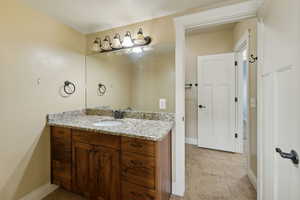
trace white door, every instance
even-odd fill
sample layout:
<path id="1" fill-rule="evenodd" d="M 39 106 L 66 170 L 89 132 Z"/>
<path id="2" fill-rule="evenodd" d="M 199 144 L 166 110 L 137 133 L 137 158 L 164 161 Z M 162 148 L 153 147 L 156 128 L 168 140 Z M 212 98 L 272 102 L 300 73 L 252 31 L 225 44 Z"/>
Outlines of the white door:
<path id="1" fill-rule="evenodd" d="M 228 53 L 226 54 L 222 54 L 206 56 L 199 56 L 198 59 L 198 129 L 198 146 L 201 147 L 214 149 L 233 152 L 235 151 L 236 117 L 236 104 L 235 100 L 236 90 L 236 75 L 234 53 Z"/>
<path id="2" fill-rule="evenodd" d="M 300 151 L 300 79 L 299 66 L 293 65 L 281 66 L 276 66 L 275 64 L 273 69 L 267 73 L 262 75 L 262 124 L 263 144 L 262 148 L 263 154 L 262 160 L 263 164 L 263 187 L 264 199 L 277 200 L 300 200 L 300 170 L 299 165 L 294 163 L 289 159 L 285 159 L 280 156 L 279 152 L 277 153 L 274 149 L 279 148 L 283 152 L 290 153 L 292 149 L 299 153 Z"/>
<path id="3" fill-rule="evenodd" d="M 268 5 L 274 8 L 267 14 L 273 16 L 266 18 L 266 24 L 263 37 L 264 57 L 260 78 L 261 92 L 260 104 L 258 105 L 261 113 L 259 121 L 261 122 L 262 147 L 262 182 L 261 189 L 262 193 L 261 200 L 300 200 L 300 165 L 290 159 L 282 158 L 278 152 L 274 149 L 278 148 L 285 152 L 285 156 L 290 155 L 293 149 L 300 154 L 300 64 L 299 60 L 300 56 L 300 51 L 299 8 L 300 4 L 298 0 L 288 0 L 286 1 L 274 1 Z"/>

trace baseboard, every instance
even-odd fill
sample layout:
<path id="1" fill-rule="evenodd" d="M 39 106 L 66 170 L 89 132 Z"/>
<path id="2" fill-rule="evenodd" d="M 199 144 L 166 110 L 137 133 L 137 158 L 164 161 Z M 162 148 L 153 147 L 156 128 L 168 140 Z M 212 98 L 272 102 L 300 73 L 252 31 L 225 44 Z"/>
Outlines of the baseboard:
<path id="1" fill-rule="evenodd" d="M 256 191 L 257 189 L 257 179 L 252 170 L 250 169 L 248 169 L 248 177 L 251 183 L 255 189 Z"/>
<path id="2" fill-rule="evenodd" d="M 172 182 L 172 194 L 173 196 L 184 197 L 185 189 L 184 190 L 184 185 L 183 185 L 180 183 L 176 182 Z"/>
<path id="3" fill-rule="evenodd" d="M 52 192 L 58 188 L 58 187 L 59 186 L 55 185 L 49 183 L 47 184 L 46 184 L 40 187 L 26 195 L 20 199 L 18 200 L 40 200 L 42 199 Z"/>
<path id="4" fill-rule="evenodd" d="M 188 144 L 197 145 L 198 143 L 196 138 L 190 138 L 186 137 L 185 139 L 185 143 Z"/>

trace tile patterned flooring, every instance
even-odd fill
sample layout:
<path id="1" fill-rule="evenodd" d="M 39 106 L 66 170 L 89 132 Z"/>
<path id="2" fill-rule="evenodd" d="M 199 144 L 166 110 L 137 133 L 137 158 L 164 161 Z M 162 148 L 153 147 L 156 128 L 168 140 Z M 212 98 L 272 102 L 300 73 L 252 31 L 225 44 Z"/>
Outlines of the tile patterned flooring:
<path id="1" fill-rule="evenodd" d="M 256 191 L 250 183 L 246 174 L 246 160 L 243 155 L 224 152 L 204 149 L 191 145 L 186 145 L 186 192 L 184 198 L 178 197 L 173 197 L 169 200 L 256 200 Z M 46 200 L 87 200 L 84 198 L 79 196 L 65 191 L 61 189 L 58 189 L 43 199 Z"/>

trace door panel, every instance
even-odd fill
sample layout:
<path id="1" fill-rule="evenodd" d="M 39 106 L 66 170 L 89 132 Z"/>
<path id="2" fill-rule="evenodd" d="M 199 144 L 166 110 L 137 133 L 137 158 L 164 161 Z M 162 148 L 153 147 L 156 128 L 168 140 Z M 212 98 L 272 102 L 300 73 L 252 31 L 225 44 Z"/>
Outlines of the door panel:
<path id="1" fill-rule="evenodd" d="M 276 71 L 275 75 L 274 84 L 275 89 L 274 93 L 275 97 L 275 105 L 274 109 L 275 111 L 274 136 L 275 134 L 274 143 L 275 147 L 279 147 L 285 152 L 289 152 L 293 149 L 299 151 L 299 145 L 293 141 L 300 142 L 299 137 L 300 132 L 298 123 L 299 125 L 300 113 L 299 115 L 300 108 L 299 104 L 300 100 L 299 95 L 299 88 L 298 84 L 297 79 L 299 79 L 297 72 L 294 66 L 288 66 Z M 295 165 L 289 160 L 281 158 L 279 154 L 276 154 L 274 162 L 274 183 L 275 199 L 278 200 L 284 199 L 289 200 L 300 199 L 299 191 L 300 185 L 299 179 L 300 179 L 299 165 L 297 166 Z M 298 92 L 292 92 L 297 90 Z M 296 184 L 298 187 L 294 187 Z"/>
<path id="2" fill-rule="evenodd" d="M 260 69 L 262 74 L 258 77 L 260 78 L 262 87 L 260 103 L 262 102 L 260 120 L 262 128 L 259 134 L 262 136 L 261 147 L 263 149 L 261 162 L 263 167 L 259 174 L 262 174 L 262 187 L 260 191 L 262 194 L 262 200 L 300 200 L 300 166 L 293 163 L 290 159 L 286 159 L 280 156 L 274 149 L 279 147 L 283 152 L 290 153 L 292 149 L 300 154 L 300 63 L 299 59 L 300 51 L 300 42 L 299 11 L 300 1 L 290 0 L 285 1 L 274 1 L 266 6 L 266 14 L 263 21 L 265 25 L 261 32 L 260 36 L 263 41 L 261 54 L 264 58 Z"/>
<path id="3" fill-rule="evenodd" d="M 75 142 L 73 144 L 73 154 L 72 159 L 73 165 L 72 163 L 73 168 L 72 173 L 72 187 L 74 192 L 85 196 L 88 197 L 90 196 L 90 183 L 91 165 L 92 155 L 91 153 L 93 149 L 93 146 L 91 145 Z"/>
<path id="4" fill-rule="evenodd" d="M 95 150 L 93 153 L 93 165 L 92 163 L 93 168 L 91 176 L 92 183 L 93 199 L 100 200 L 120 200 L 120 180 L 119 151 L 111 149 L 98 146 L 95 146 Z"/>
<path id="5" fill-rule="evenodd" d="M 234 152 L 235 138 L 235 113 L 236 108 L 234 98 L 235 100 L 236 87 L 234 59 L 234 53 L 230 53 L 226 54 L 221 54 L 210 56 L 202 56 L 198 57 L 198 81 L 199 85 L 198 90 L 198 104 L 204 106 L 198 110 L 198 145 L 202 147 Z"/>
<path id="6" fill-rule="evenodd" d="M 263 127 L 262 127 L 264 145 L 263 148 L 263 199 L 280 200 L 284 199 L 289 200 L 298 200 L 300 196 L 299 188 L 300 184 L 300 174 L 299 165 L 293 164 L 291 160 L 282 158 L 279 154 L 275 152 L 275 148 L 278 147 L 283 151 L 289 153 L 292 149 L 297 151 L 299 154 L 300 145 L 299 130 L 300 108 L 299 104 L 300 100 L 300 94 L 292 91 L 299 91 L 299 87 L 300 83 L 299 78 L 299 69 L 293 66 L 287 66 L 277 70 L 273 73 L 263 75 L 262 83 L 263 87 L 262 94 Z"/>

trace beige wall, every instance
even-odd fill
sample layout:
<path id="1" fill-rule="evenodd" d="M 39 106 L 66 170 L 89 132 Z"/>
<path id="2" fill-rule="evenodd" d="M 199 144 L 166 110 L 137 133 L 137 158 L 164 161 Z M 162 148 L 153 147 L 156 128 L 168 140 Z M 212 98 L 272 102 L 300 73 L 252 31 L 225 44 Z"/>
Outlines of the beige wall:
<path id="1" fill-rule="evenodd" d="M 186 58 L 186 83 L 190 83 L 194 84 L 197 83 L 197 56 L 201 56 L 206 55 L 233 52 L 233 25 L 225 25 L 209 30 L 197 30 L 193 31 L 187 34 L 186 41 L 186 51 L 187 49 Z M 185 97 L 186 103 L 186 137 L 197 141 L 198 120 L 197 122 L 198 105 L 197 88 L 193 86 L 191 89 L 186 89 L 186 93 Z"/>
<path id="2" fill-rule="evenodd" d="M 253 54 L 255 57 L 257 54 L 257 20 L 255 19 L 249 19 L 238 23 L 237 24 L 234 28 L 234 42 L 235 44 L 241 39 L 244 34 L 248 31 L 250 32 L 249 51 L 250 49 L 249 55 Z M 252 107 L 250 106 L 249 116 L 250 130 L 249 138 L 250 146 L 249 144 L 250 150 L 250 166 L 255 176 L 257 173 L 257 109 L 256 107 Z M 257 68 L 256 63 L 254 64 L 250 64 L 249 62 L 249 92 L 250 98 L 256 101 L 257 97 L 257 84 L 256 86 L 257 80 Z"/>
<path id="3" fill-rule="evenodd" d="M 133 68 L 133 63 L 128 56 L 104 54 L 88 55 L 86 59 L 87 85 L 87 107 L 91 108 L 99 106 L 108 106 L 114 109 L 123 109 L 127 108 L 131 106 L 132 90 Z M 101 83 L 105 85 L 107 89 L 105 95 L 99 97 L 98 90 L 98 84 Z"/>
<path id="4" fill-rule="evenodd" d="M 32 191 L 40 186 L 49 182 L 50 168 L 49 149 L 49 129 L 45 127 L 46 118 L 46 114 L 56 112 L 84 108 L 84 61 L 85 37 L 77 32 L 54 20 L 21 4 L 21 1 L 13 0 L 2 0 L 0 10 L 0 22 L 1 26 L 0 49 L 0 125 L 1 129 L 0 136 L 0 200 L 12 200 L 17 199 Z M 77 88 L 77 93 L 68 98 L 62 98 L 58 93 L 59 88 L 65 80 L 75 81 Z M 37 83 L 38 77 L 41 80 L 39 86 Z"/>

